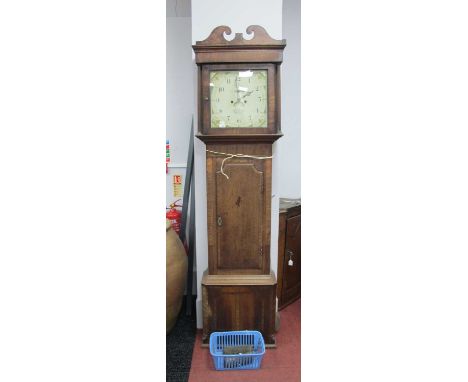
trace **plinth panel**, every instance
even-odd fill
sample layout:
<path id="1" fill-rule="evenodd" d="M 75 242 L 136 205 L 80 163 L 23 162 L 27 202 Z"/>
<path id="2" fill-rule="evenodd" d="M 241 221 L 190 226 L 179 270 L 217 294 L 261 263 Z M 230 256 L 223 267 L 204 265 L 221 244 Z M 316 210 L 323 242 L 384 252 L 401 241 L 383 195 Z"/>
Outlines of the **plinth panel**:
<path id="1" fill-rule="evenodd" d="M 257 330 L 261 332 L 267 346 L 275 346 L 275 335 L 276 281 L 273 275 L 266 275 L 262 278 L 249 276 L 224 277 L 220 276 L 214 277 L 205 274 L 202 281 L 203 315 L 203 343 L 207 346 L 211 332 L 219 331 L 244 330 Z"/>

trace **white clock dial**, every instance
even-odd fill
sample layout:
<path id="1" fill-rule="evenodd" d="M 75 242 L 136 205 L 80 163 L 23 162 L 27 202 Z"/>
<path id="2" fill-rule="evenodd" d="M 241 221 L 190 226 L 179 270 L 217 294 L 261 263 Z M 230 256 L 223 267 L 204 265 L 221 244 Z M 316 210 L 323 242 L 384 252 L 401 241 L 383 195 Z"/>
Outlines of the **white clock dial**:
<path id="1" fill-rule="evenodd" d="M 267 128 L 267 108 L 268 101 L 267 93 L 267 70 L 250 70 L 238 71 L 210 71 L 210 78 L 211 125 L 211 128 Z"/>

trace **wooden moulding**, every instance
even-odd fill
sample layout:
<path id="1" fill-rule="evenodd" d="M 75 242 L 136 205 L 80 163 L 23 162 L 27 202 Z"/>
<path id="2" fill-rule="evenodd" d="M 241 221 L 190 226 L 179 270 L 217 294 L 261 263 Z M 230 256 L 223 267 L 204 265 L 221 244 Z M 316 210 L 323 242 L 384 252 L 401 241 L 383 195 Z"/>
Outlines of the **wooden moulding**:
<path id="1" fill-rule="evenodd" d="M 211 285 L 215 286 L 228 285 L 276 285 L 276 278 L 272 270 L 269 275 L 258 274 L 252 275 L 253 274 L 229 275 L 224 274 L 222 275 L 214 275 L 208 274 L 208 270 L 206 270 L 203 275 L 202 281 L 202 285 Z"/>
<path id="2" fill-rule="evenodd" d="M 206 143 L 244 143 L 248 142 L 257 143 L 272 143 L 283 136 L 283 133 L 271 134 L 254 134 L 232 135 L 225 134 L 223 135 L 216 135 L 210 134 L 210 135 L 198 133 L 195 136 L 202 141 Z"/>
<path id="3" fill-rule="evenodd" d="M 246 39 L 243 37 L 243 33 L 235 33 L 234 39 L 230 40 L 225 39 L 225 35 L 231 35 L 232 31 L 230 27 L 224 25 L 216 27 L 206 39 L 201 41 L 197 41 L 195 45 L 193 45 L 194 50 L 200 50 L 207 47 L 225 47 L 230 49 L 234 49 L 239 46 L 259 47 L 263 48 L 267 47 L 279 49 L 283 49 L 286 45 L 286 40 L 276 40 L 271 37 L 261 25 L 252 25 L 246 28 L 247 35 L 253 35 L 251 39 Z"/>
<path id="4" fill-rule="evenodd" d="M 274 39 L 268 34 L 264 28 L 258 25 L 251 25 L 246 30 L 248 36 L 253 35 L 253 38 L 245 39 L 242 33 L 235 33 L 234 37 L 231 41 L 225 38 L 232 34 L 231 28 L 225 25 L 216 27 L 206 39 L 201 41 L 197 41 L 192 47 L 196 54 L 196 63 L 200 64 L 212 62 L 282 62 L 282 54 L 283 50 L 286 45 L 286 40 L 278 40 Z"/>

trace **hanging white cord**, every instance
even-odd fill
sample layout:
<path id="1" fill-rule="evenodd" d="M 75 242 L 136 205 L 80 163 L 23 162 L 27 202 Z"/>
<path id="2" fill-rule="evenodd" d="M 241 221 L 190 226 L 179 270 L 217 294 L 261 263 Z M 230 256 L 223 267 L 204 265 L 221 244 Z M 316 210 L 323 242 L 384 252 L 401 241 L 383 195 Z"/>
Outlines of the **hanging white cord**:
<path id="1" fill-rule="evenodd" d="M 240 158 L 251 158 L 260 160 L 271 159 L 274 157 L 272 156 L 257 156 L 242 154 L 232 154 L 207 150 L 206 151 L 208 152 L 219 155 L 223 155 L 227 157 L 222 160 L 220 171 L 227 179 L 230 179 L 228 175 L 224 173 L 223 169 L 224 163 L 225 165 L 226 160 L 231 159 L 235 157 Z"/>

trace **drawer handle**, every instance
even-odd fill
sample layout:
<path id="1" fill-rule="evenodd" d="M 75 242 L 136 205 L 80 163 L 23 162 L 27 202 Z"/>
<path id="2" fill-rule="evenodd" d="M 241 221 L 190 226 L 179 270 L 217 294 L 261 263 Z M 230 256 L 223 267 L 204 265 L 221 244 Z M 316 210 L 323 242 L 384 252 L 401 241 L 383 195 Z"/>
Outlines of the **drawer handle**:
<path id="1" fill-rule="evenodd" d="M 221 216 L 218 216 L 217 220 L 217 224 L 220 228 L 221 227 L 223 222 Z"/>
<path id="2" fill-rule="evenodd" d="M 287 255 L 289 255 L 288 266 L 293 266 L 294 262 L 292 259 L 292 256 L 295 254 L 290 250 L 289 249 L 285 252 L 287 252 Z"/>

